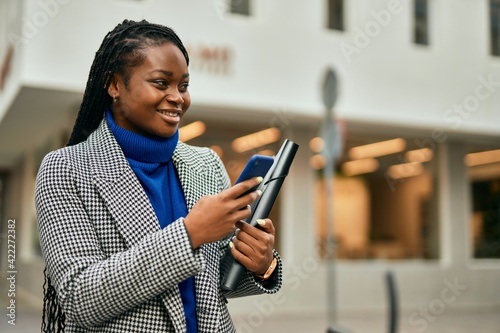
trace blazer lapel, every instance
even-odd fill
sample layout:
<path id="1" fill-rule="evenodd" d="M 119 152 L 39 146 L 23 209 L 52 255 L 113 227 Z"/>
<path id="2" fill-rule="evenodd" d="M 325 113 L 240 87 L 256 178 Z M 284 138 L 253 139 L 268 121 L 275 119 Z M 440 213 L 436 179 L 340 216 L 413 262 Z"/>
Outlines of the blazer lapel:
<path id="1" fill-rule="evenodd" d="M 172 159 L 176 168 L 184 194 L 188 211 L 192 208 L 201 197 L 208 194 L 216 194 L 214 193 L 207 193 L 207 185 L 214 180 L 214 172 L 206 164 L 199 160 L 191 148 L 181 142 L 179 142 L 173 154 Z"/>
<path id="2" fill-rule="evenodd" d="M 134 173 L 130 167 L 122 151 L 104 120 L 99 127 L 89 138 L 88 143 L 90 147 L 89 157 L 95 184 L 102 198 L 105 202 L 126 242 L 130 247 L 141 241 L 145 236 L 160 230 L 159 223 L 153 208 L 149 201 L 146 194 Z"/>

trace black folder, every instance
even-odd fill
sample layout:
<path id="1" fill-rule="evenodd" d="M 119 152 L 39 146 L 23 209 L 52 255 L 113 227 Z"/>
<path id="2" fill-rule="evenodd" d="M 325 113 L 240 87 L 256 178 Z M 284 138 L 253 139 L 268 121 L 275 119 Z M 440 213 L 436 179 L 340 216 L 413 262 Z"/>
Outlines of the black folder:
<path id="1" fill-rule="evenodd" d="M 273 164 L 258 189 L 262 190 L 262 195 L 251 204 L 251 216 L 244 221 L 249 223 L 253 226 L 258 227 L 256 220 L 268 217 L 275 201 L 292 163 L 299 146 L 295 142 L 286 139 L 275 157 Z M 230 250 L 227 250 L 221 262 L 221 270 L 223 273 L 221 286 L 222 290 L 229 291 L 235 291 L 243 275 L 246 271 L 245 267 L 235 260 Z"/>

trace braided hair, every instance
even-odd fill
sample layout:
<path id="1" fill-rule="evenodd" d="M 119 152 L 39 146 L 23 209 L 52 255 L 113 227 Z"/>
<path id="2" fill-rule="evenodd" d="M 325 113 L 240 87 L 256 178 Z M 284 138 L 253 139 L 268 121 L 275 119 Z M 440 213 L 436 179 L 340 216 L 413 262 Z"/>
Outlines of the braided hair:
<path id="1" fill-rule="evenodd" d="M 175 32 L 168 27 L 151 23 L 145 20 L 140 21 L 124 20 L 105 36 L 99 49 L 96 53 L 88 78 L 82 102 L 69 140 L 67 144 L 69 146 L 77 144 L 83 141 L 97 128 L 104 117 L 105 109 L 113 102 L 107 91 L 110 85 L 114 74 L 119 74 L 123 77 L 125 88 L 129 81 L 132 69 L 141 65 L 147 56 L 148 47 L 160 46 L 166 43 L 172 43 L 180 49 L 189 65 L 189 59 L 188 54 L 182 42 Z M 45 282 L 43 287 L 44 297 L 41 332 L 64 332 L 65 324 L 65 315 L 58 301 L 55 289 L 51 283 L 46 267 L 44 273 Z"/>

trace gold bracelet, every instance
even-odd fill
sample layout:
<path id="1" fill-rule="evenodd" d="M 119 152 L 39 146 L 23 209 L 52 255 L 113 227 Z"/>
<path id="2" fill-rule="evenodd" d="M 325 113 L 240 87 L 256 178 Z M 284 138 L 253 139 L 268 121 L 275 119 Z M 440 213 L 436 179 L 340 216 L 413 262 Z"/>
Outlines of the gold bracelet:
<path id="1" fill-rule="evenodd" d="M 275 258 L 273 258 L 273 260 L 271 264 L 265 273 L 262 275 L 255 274 L 257 277 L 263 281 L 267 280 L 270 277 L 274 271 L 277 265 L 277 259 Z"/>

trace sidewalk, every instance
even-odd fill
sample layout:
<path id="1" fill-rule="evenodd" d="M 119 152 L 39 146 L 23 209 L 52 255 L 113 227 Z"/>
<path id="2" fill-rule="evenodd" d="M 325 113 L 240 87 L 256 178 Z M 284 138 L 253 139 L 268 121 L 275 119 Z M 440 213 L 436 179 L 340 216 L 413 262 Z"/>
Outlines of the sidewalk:
<path id="1" fill-rule="evenodd" d="M 500 308 L 477 310 L 473 312 L 458 311 L 451 313 L 445 312 L 437 317 L 429 317 L 432 322 L 419 317 L 410 322 L 411 313 L 403 314 L 399 317 L 398 333 L 500 333 Z M 233 316 L 236 325 L 239 329 L 238 333 L 274 333 L 278 332 L 297 333 L 327 333 L 328 325 L 325 315 L 316 316 L 278 315 L 263 319 L 261 327 L 255 318 Z M 388 322 L 386 313 L 362 313 L 358 312 L 351 314 L 338 315 L 338 323 L 342 333 L 388 333 Z"/>
<path id="2" fill-rule="evenodd" d="M 474 311 L 446 311 L 437 317 L 429 316 L 427 321 L 422 316 L 412 317 L 412 313 L 403 313 L 399 318 L 399 333 L 500 333 L 500 308 L 489 308 L 487 309 L 478 309 Z M 234 315 L 233 320 L 240 333 L 326 333 L 328 328 L 327 320 L 324 314 L 308 315 L 286 315 L 276 314 L 267 318 L 261 317 L 249 317 L 245 315 Z M 0 333 L 23 333 L 40 332 L 41 309 L 31 306 L 22 300 L 17 300 L 15 326 L 8 323 L 9 319 L 6 315 L 6 300 L 3 296 L 1 307 L 4 311 L 0 322 Z M 349 314 L 339 314 L 338 325 L 348 329 L 341 332 L 346 333 L 388 333 L 386 313 L 358 312 Z"/>

